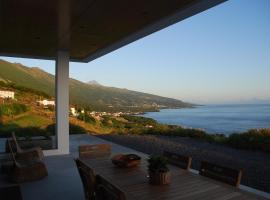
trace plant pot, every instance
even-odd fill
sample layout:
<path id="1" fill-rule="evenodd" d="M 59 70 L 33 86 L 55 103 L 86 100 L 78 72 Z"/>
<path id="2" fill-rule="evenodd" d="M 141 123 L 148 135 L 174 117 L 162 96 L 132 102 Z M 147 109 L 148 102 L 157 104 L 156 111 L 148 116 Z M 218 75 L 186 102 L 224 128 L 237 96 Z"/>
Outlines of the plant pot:
<path id="1" fill-rule="evenodd" d="M 153 172 L 149 171 L 149 183 L 155 185 L 165 185 L 170 183 L 171 179 L 171 175 L 169 171 L 167 172 Z"/>

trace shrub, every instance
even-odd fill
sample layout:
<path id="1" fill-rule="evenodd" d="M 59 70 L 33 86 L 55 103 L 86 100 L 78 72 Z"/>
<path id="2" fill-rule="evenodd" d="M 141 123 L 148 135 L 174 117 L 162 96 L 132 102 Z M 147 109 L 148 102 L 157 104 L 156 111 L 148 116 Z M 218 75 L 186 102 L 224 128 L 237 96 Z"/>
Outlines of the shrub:
<path id="1" fill-rule="evenodd" d="M 26 112 L 28 110 L 27 106 L 23 104 L 13 103 L 11 104 L 4 104 L 0 105 L 0 116 L 5 116 L 3 115 L 8 116 L 16 115 Z"/>
<path id="2" fill-rule="evenodd" d="M 122 122 L 121 122 L 114 118 L 111 118 L 112 123 L 113 127 L 121 129 L 125 128 L 125 124 Z"/>
<path id="3" fill-rule="evenodd" d="M 80 113 L 77 118 L 80 120 L 87 122 L 85 123 L 96 124 L 96 122 L 95 118 L 85 113 Z"/>
<path id="4" fill-rule="evenodd" d="M 85 117 L 85 122 L 92 124 L 96 124 L 96 122 L 95 118 L 91 116 L 86 114 Z"/>
<path id="5" fill-rule="evenodd" d="M 11 130 L 2 130 L 1 133 L 0 137 L 9 137 L 11 136 L 11 132 L 15 132 L 17 136 L 21 137 L 30 138 L 33 136 L 45 136 L 45 137 L 50 134 L 47 131 L 47 130 L 35 127 L 24 127 L 26 128 L 19 127 L 15 127 Z"/>
<path id="6" fill-rule="evenodd" d="M 270 152 L 270 129 L 265 129 L 252 129 L 246 132 L 240 134 L 234 133 L 236 134 L 231 134 L 228 138 L 226 143 L 231 146 L 235 148 L 243 149 L 256 150 L 261 150 L 265 151 Z"/>
<path id="7" fill-rule="evenodd" d="M 83 127 L 72 124 L 69 124 L 69 128 L 70 134 L 86 134 L 87 132 Z"/>
<path id="8" fill-rule="evenodd" d="M 156 156 L 152 155 L 148 160 L 148 170 L 152 172 L 168 172 L 169 170 L 168 165 L 167 167 L 168 162 L 166 158 L 162 156 Z"/>
<path id="9" fill-rule="evenodd" d="M 122 116 L 122 117 L 130 122 L 137 123 L 141 125 L 156 125 L 157 123 L 154 119 L 150 118 L 143 117 L 139 116 L 125 115 Z"/>
<path id="10" fill-rule="evenodd" d="M 87 129 L 86 131 L 83 127 L 73 124 L 69 123 L 69 130 L 70 134 L 85 134 L 87 133 Z M 55 128 L 56 124 L 51 124 L 52 125 L 48 125 L 46 128 L 46 131 L 53 135 L 57 133 L 56 132 Z"/>
<path id="11" fill-rule="evenodd" d="M 112 127 L 113 124 L 109 116 L 105 116 L 101 117 L 103 118 L 101 121 L 101 126 L 104 127 Z"/>

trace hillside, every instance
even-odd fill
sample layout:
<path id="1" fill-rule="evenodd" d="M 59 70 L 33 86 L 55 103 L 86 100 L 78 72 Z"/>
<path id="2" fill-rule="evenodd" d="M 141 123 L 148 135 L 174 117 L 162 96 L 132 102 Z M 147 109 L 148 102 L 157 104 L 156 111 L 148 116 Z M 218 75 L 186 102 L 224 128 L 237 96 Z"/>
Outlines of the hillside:
<path id="1" fill-rule="evenodd" d="M 88 106 L 92 109 L 98 111 L 125 111 L 129 110 L 134 111 L 138 111 L 157 110 L 161 108 L 175 108 L 190 107 L 193 105 L 182 101 L 150 94 L 112 87 L 108 87 L 96 84 L 88 84 L 74 79 L 70 79 L 70 103 L 82 106 Z M 10 63 L 0 59 L 0 81 L 9 84 L 13 84 L 24 87 L 43 92 L 53 97 L 54 95 L 54 75 L 48 73 L 36 67 L 30 68 L 17 63 Z"/>

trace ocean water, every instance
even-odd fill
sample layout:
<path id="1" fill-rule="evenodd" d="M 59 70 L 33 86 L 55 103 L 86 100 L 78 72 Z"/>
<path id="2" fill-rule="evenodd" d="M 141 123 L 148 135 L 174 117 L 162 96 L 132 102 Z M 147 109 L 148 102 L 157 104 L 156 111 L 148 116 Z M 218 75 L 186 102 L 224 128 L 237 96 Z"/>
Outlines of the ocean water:
<path id="1" fill-rule="evenodd" d="M 248 105 L 214 105 L 198 106 L 194 108 L 172 109 L 164 109 L 159 112 L 149 112 L 143 115 L 143 116 L 152 118 L 156 120 L 161 123 L 169 124 L 174 125 L 180 125 L 184 127 L 197 128 L 203 129 L 209 133 L 217 133 L 230 134 L 236 132 L 243 132 L 250 129 L 259 128 L 270 128 L 270 104 L 252 104 Z"/>

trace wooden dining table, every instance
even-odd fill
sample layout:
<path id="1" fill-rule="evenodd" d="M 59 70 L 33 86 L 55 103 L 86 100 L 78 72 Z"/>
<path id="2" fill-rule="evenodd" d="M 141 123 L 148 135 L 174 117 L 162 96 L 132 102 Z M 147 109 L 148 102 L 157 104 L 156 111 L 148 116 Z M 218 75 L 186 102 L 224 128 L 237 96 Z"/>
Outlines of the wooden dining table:
<path id="1" fill-rule="evenodd" d="M 147 162 L 147 157 L 142 157 L 140 165 L 130 168 L 119 168 L 112 163 L 110 157 L 97 158 L 84 160 L 86 164 L 94 170 L 96 174 L 99 174 L 105 178 L 124 192 L 128 200 L 177 200 L 181 199 L 192 200 L 241 200 L 264 199 L 263 197 L 247 192 L 226 184 L 195 174 L 172 165 L 169 165 L 171 176 L 171 182 L 167 185 L 152 185 L 148 183 Z"/>

